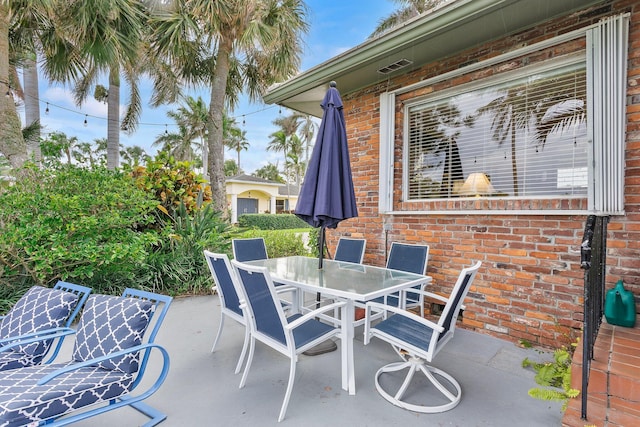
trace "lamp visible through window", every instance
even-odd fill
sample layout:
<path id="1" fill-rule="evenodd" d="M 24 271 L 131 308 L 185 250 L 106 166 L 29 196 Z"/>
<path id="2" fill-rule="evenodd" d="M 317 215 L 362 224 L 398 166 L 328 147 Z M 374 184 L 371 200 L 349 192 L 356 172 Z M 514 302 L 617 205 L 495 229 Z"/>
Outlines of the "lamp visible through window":
<path id="1" fill-rule="evenodd" d="M 459 194 L 463 196 L 473 196 L 490 195 L 496 192 L 490 181 L 488 176 L 484 173 L 479 172 L 470 174 L 460 189 Z"/>

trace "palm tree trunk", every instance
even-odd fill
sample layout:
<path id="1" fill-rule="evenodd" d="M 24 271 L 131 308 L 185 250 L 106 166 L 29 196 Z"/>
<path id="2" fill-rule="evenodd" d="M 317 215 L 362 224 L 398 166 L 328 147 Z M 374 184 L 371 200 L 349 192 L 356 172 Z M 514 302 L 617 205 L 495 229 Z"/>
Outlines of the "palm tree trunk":
<path id="1" fill-rule="evenodd" d="M 107 135 L 108 139 L 107 146 L 107 168 L 113 170 L 119 168 L 120 148 L 119 140 L 120 130 L 119 108 L 120 104 L 120 80 L 118 67 L 113 67 L 110 72 L 109 77 L 109 84 L 107 106 L 108 104 L 108 114 Z"/>
<path id="2" fill-rule="evenodd" d="M 203 177 L 206 182 L 210 181 L 209 180 L 208 167 L 208 157 L 209 157 L 208 153 L 209 151 L 207 142 L 201 135 L 200 140 L 202 151 L 202 161 Z"/>
<path id="3" fill-rule="evenodd" d="M 224 169 L 223 119 L 223 115 L 226 92 L 227 81 L 229 73 L 229 58 L 232 51 L 232 41 L 224 37 L 220 42 L 215 66 L 213 74 L 210 98 L 208 133 L 208 139 L 209 155 L 207 167 L 209 173 L 212 196 L 212 202 L 214 209 L 226 213 L 226 191 Z"/>
<path id="4" fill-rule="evenodd" d="M 20 119 L 17 114 L 13 98 L 4 95 L 9 89 L 9 42 L 8 38 L 9 24 L 9 10 L 7 2 L 0 2 L 0 113 L 0 151 L 8 160 L 13 167 L 19 167 L 23 165 L 26 159 L 26 145 L 22 136 Z"/>
<path id="5" fill-rule="evenodd" d="M 37 65 L 37 53 L 33 52 L 34 58 L 29 58 L 25 60 L 24 71 L 24 85 L 25 95 L 24 100 L 26 125 L 27 127 L 36 122 L 40 123 L 39 87 L 39 83 Z M 40 147 L 40 127 L 34 133 L 33 137 L 27 144 L 27 150 L 28 154 L 38 165 L 41 164 L 42 158 Z"/>

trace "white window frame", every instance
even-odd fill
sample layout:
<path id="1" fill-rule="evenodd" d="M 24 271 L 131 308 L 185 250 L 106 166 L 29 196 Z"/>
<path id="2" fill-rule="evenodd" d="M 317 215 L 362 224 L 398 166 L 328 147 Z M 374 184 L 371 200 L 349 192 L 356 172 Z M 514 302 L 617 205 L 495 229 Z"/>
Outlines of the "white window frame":
<path id="1" fill-rule="evenodd" d="M 626 74 L 629 14 L 623 14 L 604 19 L 597 24 L 577 30 L 477 63 L 380 95 L 380 151 L 379 212 L 383 214 L 450 214 L 454 213 L 471 214 L 496 214 L 565 215 L 580 214 L 619 215 L 624 214 L 624 148 L 626 141 L 625 113 L 626 97 Z M 464 210 L 394 211 L 393 188 L 394 162 L 395 96 L 475 71 L 487 68 L 502 62 L 537 51 L 545 49 L 580 38 L 586 38 L 587 98 L 587 110 L 588 138 L 591 145 L 587 210 Z M 406 166 L 403 171 L 403 194 L 406 201 Z M 555 68 L 563 59 L 548 60 L 549 67 Z M 407 135 L 406 124 L 403 134 Z"/>

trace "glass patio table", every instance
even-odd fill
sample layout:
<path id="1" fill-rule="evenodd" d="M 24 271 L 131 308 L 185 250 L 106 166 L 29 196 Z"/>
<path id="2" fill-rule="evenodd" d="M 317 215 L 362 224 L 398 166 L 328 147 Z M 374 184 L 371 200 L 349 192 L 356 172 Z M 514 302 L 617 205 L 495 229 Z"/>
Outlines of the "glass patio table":
<path id="1" fill-rule="evenodd" d="M 274 281 L 295 287 L 305 292 L 317 293 L 346 301 L 342 314 L 348 321 L 346 345 L 347 349 L 347 369 L 342 369 L 342 388 L 351 394 L 355 394 L 354 332 L 355 302 L 364 302 L 396 292 L 403 293 L 406 289 L 431 282 L 430 276 L 411 273 L 374 266 L 329 260 L 324 260 L 322 269 L 318 269 L 318 258 L 298 256 L 287 257 L 275 258 L 246 262 L 250 264 L 266 267 Z"/>

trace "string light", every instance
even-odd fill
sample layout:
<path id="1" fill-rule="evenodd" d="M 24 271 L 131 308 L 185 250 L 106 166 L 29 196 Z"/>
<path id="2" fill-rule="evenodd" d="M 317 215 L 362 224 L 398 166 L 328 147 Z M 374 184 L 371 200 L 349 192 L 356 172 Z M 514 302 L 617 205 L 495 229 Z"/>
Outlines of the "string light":
<path id="1" fill-rule="evenodd" d="M 24 94 L 38 101 L 46 104 L 45 113 L 47 116 L 54 107 L 74 114 L 84 114 L 84 125 L 88 126 L 88 116 L 99 120 L 108 121 L 110 120 L 105 117 L 91 115 L 83 113 L 77 110 L 58 105 L 49 101 L 46 101 L 40 98 L 31 96 L 28 94 Z M 273 108 L 277 105 L 270 105 L 257 110 L 242 114 L 243 121 L 242 122 L 243 126 L 246 125 L 246 116 L 260 113 Z M 139 122 L 138 126 L 160 126 L 164 125 L 166 133 L 168 134 L 168 124 L 164 123 L 144 122 Z M 11 85 L 7 82 L 0 79 L 0 84 L 4 84 L 7 86 L 7 90 L 5 94 L 6 97 L 11 97 Z M 240 117 L 239 115 L 234 116 L 229 117 L 233 119 Z M 279 108 L 279 113 L 281 113 L 281 108 Z"/>
<path id="2" fill-rule="evenodd" d="M 167 124 L 165 124 L 165 135 L 168 135 L 168 131 Z"/>

